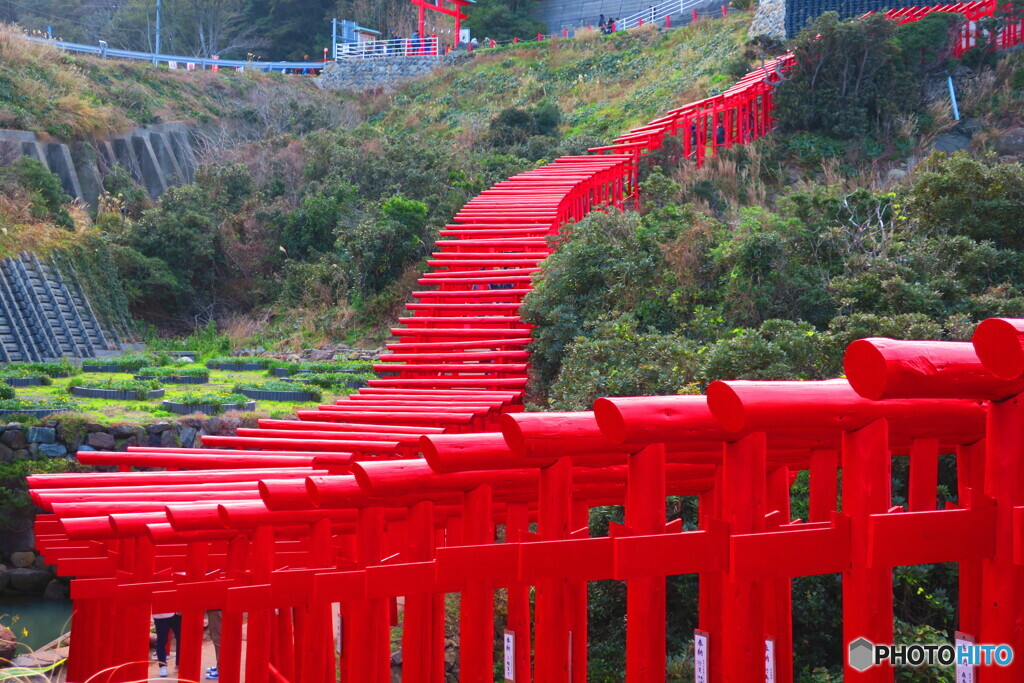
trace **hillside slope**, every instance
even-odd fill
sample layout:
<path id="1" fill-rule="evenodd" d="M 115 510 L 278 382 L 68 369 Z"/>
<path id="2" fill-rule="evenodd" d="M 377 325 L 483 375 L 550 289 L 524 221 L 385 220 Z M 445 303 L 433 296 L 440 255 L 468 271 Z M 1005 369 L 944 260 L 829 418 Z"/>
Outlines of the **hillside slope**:
<path id="1" fill-rule="evenodd" d="M 379 98 L 368 106 L 369 119 L 385 131 L 418 128 L 424 135 L 457 140 L 461 145 L 479 142 L 491 119 L 506 107 L 526 107 L 550 101 L 561 109 L 565 136 L 588 135 L 610 138 L 678 105 L 727 88 L 734 82 L 736 73 L 745 73 L 749 63 L 738 56 L 750 21 L 750 13 L 737 13 L 723 20 L 706 21 L 690 27 L 670 30 L 652 27 L 606 36 L 585 32 L 573 40 L 557 40 L 508 46 L 480 51 L 470 63 L 442 71 L 403 87 L 395 95 Z"/>
<path id="2" fill-rule="evenodd" d="M 317 88 L 310 79 L 252 72 L 238 73 L 227 69 L 217 73 L 153 68 L 149 63 L 97 59 L 26 41 L 14 27 L 0 24 L 0 127 L 45 134 L 61 141 L 107 137 L 136 126 L 166 121 L 209 122 L 215 119 L 231 119 L 241 122 L 260 123 L 270 109 L 287 112 L 297 133 L 335 124 L 331 113 L 338 98 Z"/>

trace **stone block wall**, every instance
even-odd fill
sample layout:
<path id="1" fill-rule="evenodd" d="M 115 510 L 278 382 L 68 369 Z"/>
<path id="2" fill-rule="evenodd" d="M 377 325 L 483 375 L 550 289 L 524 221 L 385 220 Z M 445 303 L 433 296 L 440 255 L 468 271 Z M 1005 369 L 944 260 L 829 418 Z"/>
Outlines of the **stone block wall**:
<path id="1" fill-rule="evenodd" d="M 472 59 L 473 54 L 464 52 L 454 52 L 441 58 L 434 56 L 396 57 L 387 57 L 364 59 L 347 59 L 328 64 L 327 68 L 315 82 L 322 88 L 330 90 L 349 90 L 390 89 L 400 84 L 423 76 L 440 67 L 453 65 Z"/>

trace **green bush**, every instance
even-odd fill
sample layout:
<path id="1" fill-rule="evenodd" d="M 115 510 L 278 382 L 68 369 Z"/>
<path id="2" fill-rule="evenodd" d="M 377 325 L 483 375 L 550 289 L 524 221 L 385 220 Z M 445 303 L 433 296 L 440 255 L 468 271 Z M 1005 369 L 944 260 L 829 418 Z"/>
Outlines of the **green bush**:
<path id="1" fill-rule="evenodd" d="M 531 137 L 539 134 L 538 124 L 534 115 L 525 109 L 511 107 L 503 110 L 489 123 L 489 137 L 491 145 L 499 149 L 507 149 L 512 146 L 524 144 Z"/>
<path id="2" fill-rule="evenodd" d="M 0 381 L 0 399 L 6 400 L 15 399 L 15 388 L 5 382 Z"/>
<path id="3" fill-rule="evenodd" d="M 51 172 L 39 161 L 27 156 L 20 156 L 10 166 L 0 167 L 0 183 L 15 182 L 28 192 L 31 199 L 30 209 L 34 218 L 52 222 L 58 226 L 71 229 L 76 225 L 65 207 L 73 199 L 65 193 L 57 175 Z"/>
<path id="4" fill-rule="evenodd" d="M 963 151 L 949 156 L 934 154 L 917 173 L 907 204 L 907 210 L 916 218 L 927 235 L 962 235 L 979 242 L 988 240 L 997 247 L 1011 249 L 1017 252 L 1024 250 L 1024 227 L 1020 220 L 1024 206 L 1024 167 L 1019 163 L 1001 164 L 991 160 L 983 161 L 973 159 Z"/>
<path id="5" fill-rule="evenodd" d="M 131 226 L 126 235 L 126 245 L 146 257 L 163 261 L 173 279 L 173 285 L 165 292 L 157 292 L 163 305 L 176 312 L 188 311 L 198 304 L 208 301 L 214 294 L 215 275 L 223 260 L 218 227 L 217 207 L 204 189 L 194 185 L 172 187 L 161 196 L 160 205 L 144 212 L 138 222 Z"/>
<path id="6" fill-rule="evenodd" d="M 423 255 L 428 244 L 427 223 L 428 207 L 422 202 L 395 195 L 387 199 L 380 205 L 379 216 L 365 218 L 357 224 L 339 226 L 337 244 L 340 260 L 349 271 L 351 280 L 362 294 L 376 294 L 382 292 L 401 274 L 404 269 Z"/>
<path id="7" fill-rule="evenodd" d="M 654 332 L 644 334 L 637 331 L 636 321 L 626 316 L 603 318 L 588 326 L 587 336 L 578 337 L 568 346 L 562 368 L 550 391 L 550 406 L 556 410 L 589 410 L 596 398 L 604 396 L 632 396 L 695 393 L 700 364 L 698 354 L 699 346 L 679 336 Z"/>
<path id="8" fill-rule="evenodd" d="M 860 138 L 873 129 L 889 130 L 898 115 L 918 110 L 921 85 L 912 72 L 897 40 L 897 26 L 880 12 L 841 22 L 835 12 L 827 12 L 799 34 L 792 47 L 796 62 L 789 78 L 776 87 L 774 113 L 783 131 L 818 131 L 841 139 Z"/>

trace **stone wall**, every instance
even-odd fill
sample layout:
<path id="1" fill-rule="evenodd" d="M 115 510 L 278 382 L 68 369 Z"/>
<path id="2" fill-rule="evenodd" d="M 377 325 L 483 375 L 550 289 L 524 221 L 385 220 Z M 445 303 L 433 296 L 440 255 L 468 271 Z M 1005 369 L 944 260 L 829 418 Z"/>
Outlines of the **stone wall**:
<path id="1" fill-rule="evenodd" d="M 0 152 L 4 152 L 3 156 L 18 155 L 29 156 L 36 159 L 58 176 L 66 193 L 85 202 L 95 209 L 102 189 L 102 178 L 118 164 L 126 169 L 140 186 L 146 189 L 154 200 L 171 186 L 191 182 L 196 164 L 193 135 L 189 128 L 183 123 L 172 122 L 141 127 L 122 135 L 98 142 L 77 141 L 70 144 L 43 140 L 31 132 L 0 129 Z"/>
<path id="2" fill-rule="evenodd" d="M 314 81 L 321 87 L 330 90 L 354 90 L 391 89 L 402 83 L 419 78 L 442 66 L 450 66 L 472 59 L 473 54 L 464 52 L 454 52 L 441 58 L 435 56 L 395 57 L 364 59 L 348 59 L 329 64 L 323 74 Z"/>
<path id="3" fill-rule="evenodd" d="M 44 422 L 41 426 L 30 426 L 14 422 L 0 425 L 0 463 L 43 456 L 53 458 L 73 458 L 75 453 L 82 451 L 105 450 L 124 451 L 131 446 L 198 447 L 202 435 L 234 435 L 245 420 L 239 417 L 224 416 L 203 418 L 187 418 L 144 425 L 113 425 L 87 424 L 71 433 L 57 421 Z M 0 531 L 0 595 L 42 595 L 49 599 L 64 599 L 68 597 L 67 578 L 57 578 L 55 568 L 45 565 L 45 558 L 37 556 L 33 531 L 34 511 L 28 508 L 19 519 L 5 519 Z M 114 467 L 96 469 L 114 471 Z"/>
<path id="4" fill-rule="evenodd" d="M 109 426 L 86 424 L 83 431 L 78 429 L 72 435 L 58 420 L 49 421 L 40 426 L 29 426 L 15 422 L 0 426 L 0 464 L 19 459 L 33 458 L 41 455 L 49 457 L 69 457 L 80 451 L 124 451 L 133 446 L 176 447 L 197 447 L 201 444 L 197 438 L 206 435 L 233 435 L 244 422 L 243 418 L 226 416 L 222 417 L 194 418 L 188 417 L 173 421 L 162 421 L 147 425 L 124 424 Z"/>
<path id="5" fill-rule="evenodd" d="M 763 35 L 781 39 L 786 38 L 786 0 L 760 0 L 757 7 L 749 32 L 750 37 Z"/>

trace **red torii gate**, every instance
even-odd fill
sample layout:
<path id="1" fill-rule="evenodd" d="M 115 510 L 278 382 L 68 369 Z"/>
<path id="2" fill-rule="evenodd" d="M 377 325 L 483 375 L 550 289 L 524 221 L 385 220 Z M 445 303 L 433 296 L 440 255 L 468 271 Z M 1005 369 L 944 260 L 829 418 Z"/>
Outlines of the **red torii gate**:
<path id="1" fill-rule="evenodd" d="M 411 0 L 412 4 L 418 8 L 418 17 L 417 24 L 419 37 L 426 37 L 425 14 L 427 10 L 454 17 L 454 42 L 458 44 L 462 19 L 466 19 L 466 15 L 461 10 L 471 4 L 475 4 L 475 0 Z M 448 8 L 443 5 L 449 1 L 455 8 Z"/>

